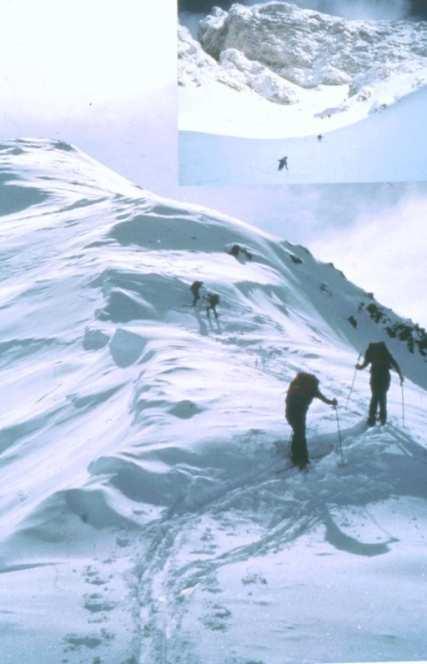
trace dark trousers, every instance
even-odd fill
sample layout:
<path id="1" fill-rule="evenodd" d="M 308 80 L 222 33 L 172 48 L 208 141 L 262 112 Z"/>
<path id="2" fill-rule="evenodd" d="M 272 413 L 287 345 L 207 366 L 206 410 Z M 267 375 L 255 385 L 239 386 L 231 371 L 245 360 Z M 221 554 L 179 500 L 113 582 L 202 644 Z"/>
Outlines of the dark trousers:
<path id="1" fill-rule="evenodd" d="M 210 319 L 210 312 L 211 310 L 214 314 L 216 320 L 218 319 L 218 315 L 215 306 L 208 306 L 207 309 L 207 315 Z"/>
<path id="2" fill-rule="evenodd" d="M 291 457 L 294 464 L 299 466 L 308 463 L 308 454 L 306 438 L 306 411 L 297 410 L 293 411 L 286 411 L 286 418 L 293 431 L 291 445 Z"/>
<path id="3" fill-rule="evenodd" d="M 370 384 L 372 393 L 369 410 L 368 424 L 372 426 L 375 425 L 378 409 L 381 424 L 385 424 L 387 419 L 387 392 L 390 386 L 390 375 L 388 372 L 380 375 L 372 374 Z"/>

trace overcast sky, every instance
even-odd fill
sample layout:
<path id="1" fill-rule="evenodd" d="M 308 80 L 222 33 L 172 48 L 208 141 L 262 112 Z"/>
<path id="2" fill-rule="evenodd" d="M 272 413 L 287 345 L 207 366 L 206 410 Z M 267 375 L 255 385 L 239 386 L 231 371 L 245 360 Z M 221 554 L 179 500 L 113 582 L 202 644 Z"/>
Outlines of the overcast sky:
<path id="1" fill-rule="evenodd" d="M 403 315 L 411 316 L 427 327 L 425 292 L 427 185 L 377 185 L 306 187 L 194 188 L 177 186 L 176 95 L 175 83 L 176 21 L 173 0 L 83 0 L 0 0 L 2 35 L 0 42 L 0 135 L 4 138 L 31 136 L 60 138 L 76 145 L 110 167 L 146 188 L 166 196 L 211 207 L 259 226 L 293 242 L 307 244 L 322 260 L 331 260 L 353 280 Z"/>
<path id="2" fill-rule="evenodd" d="M 170 184 L 174 181 L 176 99 L 174 77 L 176 19 L 173 0 L 80 0 L 0 0 L 0 21 L 2 28 L 0 43 L 0 132 L 3 137 L 36 136 L 58 137 L 75 144 L 128 177 L 152 188 L 161 188 L 163 182 Z"/>

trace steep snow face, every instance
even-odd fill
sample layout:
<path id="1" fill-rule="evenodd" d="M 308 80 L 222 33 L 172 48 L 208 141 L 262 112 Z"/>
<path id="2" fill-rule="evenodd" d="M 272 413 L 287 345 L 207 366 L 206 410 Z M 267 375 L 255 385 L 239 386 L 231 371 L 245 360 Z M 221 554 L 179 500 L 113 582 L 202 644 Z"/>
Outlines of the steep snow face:
<path id="1" fill-rule="evenodd" d="M 421 655 L 426 645 L 424 627 L 402 619 L 401 606 L 388 601 L 391 570 L 402 602 L 412 605 L 425 597 L 419 579 L 426 556 L 420 536 L 427 526 L 425 478 L 425 417 L 421 385 L 426 387 L 426 333 L 380 305 L 373 296 L 348 282 L 333 266 L 317 262 L 308 251 L 211 212 L 161 199 L 124 180 L 65 143 L 25 140 L 0 145 L 1 214 L 0 219 L 0 361 L 2 400 L 0 419 L 1 543 L 2 547 L 0 609 L 7 628 L 2 635 L 2 662 L 39 662 L 41 650 L 46 663 L 90 661 L 156 663 L 160 661 L 205 663 L 246 662 L 256 651 L 258 660 L 273 663 L 328 660 L 346 660 L 356 651 L 366 659 Z M 340 472 L 333 450 L 338 439 L 335 413 L 318 402 L 310 409 L 310 451 L 313 457 L 324 455 L 307 478 L 291 471 L 275 474 L 288 466 L 288 430 L 283 419 L 283 392 L 297 370 L 311 370 L 320 377 L 323 391 L 345 405 L 358 352 L 372 339 L 386 339 L 407 377 L 405 428 L 401 427 L 401 392 L 394 380 L 389 399 L 390 426 L 364 431 L 369 377 L 360 375 L 348 409 L 340 408 L 344 455 L 350 463 Z M 190 286 L 195 279 L 220 296 L 219 319 L 208 318 L 205 305 L 193 308 Z M 375 628 L 366 615 L 366 593 L 376 584 L 371 599 Z M 321 645 L 307 655 L 307 638 Z M 334 588 L 333 607 L 325 599 L 329 588 Z M 318 588 L 315 594 L 305 586 L 308 579 Z M 237 243 L 247 252 L 230 252 Z M 408 513 L 417 514 L 417 521 L 408 523 Z"/>
<path id="2" fill-rule="evenodd" d="M 297 136 L 286 138 L 274 138 L 283 123 L 282 108 L 260 99 L 256 115 L 244 114 L 248 97 L 230 99 L 234 92 L 216 83 L 215 94 L 223 103 L 213 111 L 212 98 L 200 99 L 198 89 L 187 99 L 194 99 L 199 110 L 204 109 L 205 115 L 198 114 L 197 125 L 191 104 L 181 118 L 189 125 L 194 123 L 200 131 L 182 131 L 179 136 L 180 184 L 213 186 L 224 185 L 318 183 L 424 182 L 427 178 L 427 135 L 425 131 L 425 112 L 427 101 L 427 86 L 388 107 L 379 106 L 377 112 L 358 122 L 357 109 L 350 109 L 348 114 L 341 113 L 339 108 L 331 109 L 326 116 L 311 119 L 306 115 L 307 123 L 301 126 L 301 114 L 297 111 L 287 115 L 286 127 L 294 121 L 299 130 Z M 255 116 L 266 137 L 261 139 L 240 137 L 250 134 Z M 238 135 L 221 135 L 225 126 L 228 134 L 234 134 L 237 126 L 227 102 L 240 114 Z M 284 155 L 288 155 L 288 170 L 278 171 L 278 160 Z M 210 128 L 215 127 L 217 135 L 202 131 L 207 117 Z M 347 126 L 338 127 L 342 120 Z M 304 135 L 309 128 L 311 135 Z M 327 131 L 334 125 L 335 131 Z"/>
<path id="3" fill-rule="evenodd" d="M 214 58 L 236 84 L 244 83 L 259 96 L 272 102 L 284 105 L 298 105 L 302 110 L 310 108 L 313 115 L 334 111 L 347 112 L 350 106 L 358 109 L 359 119 L 382 103 L 389 104 L 421 86 L 427 82 L 427 22 L 406 21 L 355 21 L 304 9 L 286 2 L 268 2 L 248 7 L 234 3 L 228 12 L 217 7 L 199 23 L 199 38 L 204 51 Z M 205 92 L 215 104 L 215 94 L 208 88 Z M 296 131 L 289 127 L 279 135 L 291 135 Z M 183 56 L 194 61 L 194 55 L 188 51 Z M 188 79 L 180 78 L 182 86 L 188 84 Z M 249 115 L 252 104 L 247 100 Z M 199 72 L 198 85 L 202 83 Z M 195 128 L 186 124 L 185 129 Z M 282 124 L 287 120 L 283 115 Z M 185 95 L 183 105 L 185 111 Z"/>

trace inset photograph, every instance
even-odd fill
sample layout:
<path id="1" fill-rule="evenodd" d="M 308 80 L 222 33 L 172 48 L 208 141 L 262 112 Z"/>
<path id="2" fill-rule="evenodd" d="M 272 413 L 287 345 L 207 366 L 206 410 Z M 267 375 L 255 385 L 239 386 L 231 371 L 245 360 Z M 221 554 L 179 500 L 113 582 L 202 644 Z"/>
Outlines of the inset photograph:
<path id="1" fill-rule="evenodd" d="M 179 0 L 178 56 L 180 184 L 185 185 L 210 185 L 422 181 L 427 179 L 427 135 L 425 128 L 427 101 L 427 3 L 411 0 L 309 0 L 235 3 L 210 0 Z"/>

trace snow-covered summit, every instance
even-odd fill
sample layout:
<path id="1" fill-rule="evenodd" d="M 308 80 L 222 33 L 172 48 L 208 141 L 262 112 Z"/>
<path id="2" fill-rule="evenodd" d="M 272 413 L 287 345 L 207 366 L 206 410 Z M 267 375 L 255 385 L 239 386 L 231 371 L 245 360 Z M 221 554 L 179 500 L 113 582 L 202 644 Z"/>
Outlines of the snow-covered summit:
<path id="1" fill-rule="evenodd" d="M 401 426 L 400 388 L 394 383 L 389 397 L 390 426 L 364 431 L 369 376 L 360 376 L 348 410 L 344 410 L 357 355 L 371 339 L 385 339 L 409 379 L 426 387 L 426 334 L 411 323 L 398 318 L 331 265 L 320 263 L 306 250 L 211 211 L 162 199 L 122 179 L 65 142 L 27 140 L 3 142 L 0 147 L 0 266 L 0 363 L 2 395 L 0 426 L 2 618 L 7 626 L 2 637 L 2 663 L 37 662 L 42 648 L 45 663 L 90 661 L 153 663 L 161 661 L 219 664 L 230 661 L 247 662 L 252 648 L 268 663 L 324 660 L 332 643 L 336 659 L 350 659 L 352 637 L 370 653 L 407 655 L 408 631 L 398 610 L 383 616 L 375 604 L 376 632 L 368 619 L 354 627 L 354 612 L 363 615 L 370 574 L 385 593 L 390 583 L 375 556 L 386 557 L 401 581 L 400 597 L 407 592 L 416 600 L 418 585 L 413 582 L 420 565 L 418 531 L 405 525 L 405 512 L 415 508 L 422 522 L 425 494 L 422 390 L 408 379 L 406 397 L 406 429 Z M 310 410 L 310 451 L 315 456 L 325 454 L 308 477 L 274 473 L 286 462 L 288 430 L 283 418 L 283 396 L 289 380 L 302 368 L 318 374 L 324 392 L 339 399 L 344 452 L 349 464 L 341 474 L 332 451 L 337 440 L 335 413 L 319 403 Z M 365 556 L 348 616 L 328 610 L 331 639 L 313 654 L 303 655 L 307 624 L 314 643 L 325 630 L 321 605 L 326 594 L 321 589 L 343 575 L 335 600 L 349 595 L 345 565 Z M 195 279 L 220 296 L 219 319 L 209 320 L 204 307 L 193 309 L 190 285 Z M 315 563 L 323 569 L 316 601 L 301 591 Z M 421 654 L 426 637 L 412 624 L 412 654 Z M 403 538 L 411 539 L 412 568 L 406 562 Z M 280 607 L 265 625 L 265 606 Z M 386 636 L 388 628 L 398 633 L 398 646 Z M 280 648 L 271 646 L 273 633 L 279 634 Z M 368 506 L 377 516 L 366 524 Z M 231 254 L 236 243 L 248 251 Z M 285 616 L 290 628 L 279 626 Z M 288 609 L 298 605 L 299 616 Z M 218 629 L 224 638 L 218 648 Z"/>
<path id="2" fill-rule="evenodd" d="M 236 89 L 244 85 L 263 99 L 287 106 L 296 105 L 304 111 L 311 107 L 313 114 L 348 113 L 348 122 L 354 121 L 354 112 L 360 118 L 384 105 L 388 105 L 427 83 L 427 22 L 351 20 L 301 8 L 288 2 L 266 2 L 251 6 L 234 3 L 228 12 L 217 7 L 199 23 L 199 37 L 201 46 L 220 66 L 216 70 L 216 80 L 221 82 L 221 76 L 227 76 L 227 85 L 234 80 Z M 205 84 L 205 94 L 209 94 L 214 105 L 216 96 L 220 105 L 221 99 L 208 86 L 212 79 L 212 71 L 208 66 L 204 80 L 202 66 L 198 72 L 197 85 Z M 180 52 L 188 70 L 195 61 L 195 52 L 188 49 Z M 181 85 L 192 85 L 190 78 L 180 77 Z M 233 112 L 233 101 L 229 97 L 230 112 Z M 291 135 L 296 132 L 290 126 L 287 130 Z M 192 129 L 187 120 L 183 128 Z M 247 109 L 253 106 L 248 98 Z M 185 112 L 185 95 L 183 95 L 183 107 Z"/>

